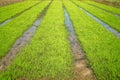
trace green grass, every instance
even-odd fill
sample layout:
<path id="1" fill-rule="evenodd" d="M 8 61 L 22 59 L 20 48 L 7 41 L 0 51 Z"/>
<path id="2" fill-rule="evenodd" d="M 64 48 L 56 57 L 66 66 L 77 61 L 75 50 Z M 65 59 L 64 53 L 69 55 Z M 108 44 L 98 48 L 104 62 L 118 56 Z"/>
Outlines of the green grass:
<path id="1" fill-rule="evenodd" d="M 42 79 L 49 80 L 67 80 L 71 79 L 72 80 L 74 78 L 73 71 L 73 57 L 68 38 L 69 33 L 67 31 L 65 26 L 64 11 L 62 5 L 62 1 L 56 0 L 54 0 L 48 9 L 46 14 L 43 19 L 41 25 L 38 27 L 36 32 L 31 40 L 28 45 L 21 50 L 21 51 L 13 61 L 5 70 L 0 72 L 0 80 L 15 80 L 23 78 L 30 80 L 38 80 Z M 120 49 L 119 51 L 120 45 L 120 39 L 115 36 L 110 32 L 108 31 L 101 25 L 95 21 L 84 12 L 81 10 L 74 4 L 69 0 L 63 0 L 63 2 L 69 14 L 75 30 L 75 33 L 89 62 L 88 64 L 89 66 L 94 72 L 98 80 L 119 80 L 120 78 Z M 50 0 L 45 0 L 41 2 L 41 3 L 20 15 L 7 24 L 3 26 L 1 26 L 0 31 L 0 58 L 4 57 L 18 38 L 31 26 L 38 16 L 43 10 L 50 2 Z M 120 31 L 119 22 L 120 24 L 120 18 L 115 17 L 115 16 L 104 11 L 88 5 L 82 2 L 77 1 L 73 0 L 74 2 L 88 11 L 97 17 L 110 25 L 114 28 Z M 8 8 L 4 9 L 3 9 L 6 13 L 7 15 L 7 9 L 11 9 L 8 11 L 10 13 L 9 11 L 14 8 L 14 7 L 9 8 L 11 6 L 10 4 Z M 18 6 L 17 4 L 23 5 L 24 1 L 23 3 L 17 3 L 16 6 Z M 0 12 L 1 10 L 6 7 L 1 7 Z M 27 8 L 28 4 L 26 1 L 26 6 Z M 16 7 L 18 10 L 20 7 Z M 111 8 L 105 7 L 105 8 L 109 9 Z M 117 10 L 113 12 L 118 12 Z M 15 14 L 14 11 L 13 14 Z M 14 3 L 13 6 L 15 5 Z M 114 10 L 116 9 L 115 7 Z"/>
<path id="2" fill-rule="evenodd" d="M 66 79 L 67 80 L 72 74 L 72 59 L 70 47 L 68 39 L 67 40 L 68 34 L 64 25 L 64 14 L 61 1 L 53 1 L 53 2 L 50 6 L 41 24 L 35 34 L 30 43 L 22 50 L 18 56 L 14 61 L 5 71 L 0 73 L 0 78 L 11 79 L 24 78 L 24 77 L 28 79 L 29 80 L 39 80 L 43 78 L 53 80 L 62 80 Z"/>
<path id="3" fill-rule="evenodd" d="M 23 32 L 27 30 L 32 24 L 40 14 L 43 10 L 48 4 L 50 1 L 44 1 L 38 5 L 34 7 L 30 10 L 27 11 L 23 14 L 17 17 L 7 24 L 1 27 L 0 30 L 0 58 L 4 56 L 10 49 L 10 48 L 14 43 L 17 39 L 18 38 L 23 34 Z"/>
<path id="4" fill-rule="evenodd" d="M 120 18 L 115 16 L 115 15 L 112 14 L 102 10 L 89 5 L 83 2 L 77 1 L 78 0 L 73 0 L 73 2 L 74 2 L 78 5 L 86 10 L 101 20 L 108 24 L 113 28 L 120 32 L 120 25 L 119 27 L 120 22 Z"/>
<path id="5" fill-rule="evenodd" d="M 111 12 L 115 14 L 119 14 L 120 16 L 120 9 L 110 6 L 109 6 L 99 3 L 92 1 L 87 1 L 85 2 L 93 5 L 94 5 L 103 9 Z"/>
<path id="6" fill-rule="evenodd" d="M 80 43 L 81 44 L 86 56 L 89 61 L 89 65 L 93 70 L 98 80 L 119 80 L 120 78 L 120 49 L 119 51 L 120 45 L 120 39 L 117 38 L 111 33 L 102 27 L 102 26 L 92 19 L 86 14 L 81 10 L 74 4 L 71 2 L 67 0 L 68 1 L 64 1 L 65 7 L 66 7 L 74 26 L 76 34 Z"/>
<path id="7" fill-rule="evenodd" d="M 6 20 L 7 19 L 8 19 L 17 14 L 30 7 L 39 2 L 41 1 L 25 1 L 23 2 L 22 2 L 15 4 L 3 7 L 0 8 L 0 23 Z"/>

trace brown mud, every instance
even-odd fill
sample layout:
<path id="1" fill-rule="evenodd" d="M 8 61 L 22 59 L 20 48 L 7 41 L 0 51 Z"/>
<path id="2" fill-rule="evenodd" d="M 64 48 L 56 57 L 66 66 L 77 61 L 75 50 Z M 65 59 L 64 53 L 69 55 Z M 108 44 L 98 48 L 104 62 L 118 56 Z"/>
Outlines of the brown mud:
<path id="1" fill-rule="evenodd" d="M 16 3 L 24 1 L 25 0 L 0 0 L 0 7 L 3 6 L 4 6 Z"/>
<path id="2" fill-rule="evenodd" d="M 70 43 L 72 52 L 74 57 L 74 80 L 96 80 L 95 76 L 92 70 L 88 65 L 88 60 L 86 58 L 84 51 L 82 49 L 76 36 L 74 30 L 72 23 L 70 20 L 69 16 L 64 6 L 65 20 L 65 24 L 69 33 L 69 35 L 68 39 Z"/>
<path id="3" fill-rule="evenodd" d="M 17 40 L 12 47 L 8 53 L 1 59 L 0 60 L 0 71 L 2 71 L 6 69 L 8 65 L 10 65 L 12 62 L 24 47 L 28 44 L 29 44 L 29 43 L 31 39 L 34 35 L 35 31 L 36 33 L 37 28 L 40 24 L 43 18 L 46 13 L 46 12 L 49 7 L 51 3 L 51 1 L 47 6 L 38 17 L 30 28 L 26 31 L 25 31 L 21 37 L 17 39 Z"/>
<path id="4" fill-rule="evenodd" d="M 69 35 L 69 39 L 71 46 L 72 51 L 74 56 L 74 65 L 75 65 L 74 69 L 74 73 L 75 77 L 74 76 L 75 80 L 95 80 L 95 77 L 92 71 L 88 66 L 86 57 L 85 56 L 83 51 L 82 50 L 82 49 L 79 44 L 76 37 L 74 36 L 76 35 Z"/>

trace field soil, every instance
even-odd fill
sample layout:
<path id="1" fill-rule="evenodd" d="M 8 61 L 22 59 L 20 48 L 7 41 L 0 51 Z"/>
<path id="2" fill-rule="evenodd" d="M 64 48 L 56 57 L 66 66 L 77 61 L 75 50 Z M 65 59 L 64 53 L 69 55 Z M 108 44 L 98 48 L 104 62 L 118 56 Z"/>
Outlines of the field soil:
<path id="1" fill-rule="evenodd" d="M 94 75 L 92 71 L 88 66 L 87 64 L 87 60 L 84 54 L 84 53 L 79 45 L 78 41 L 77 40 L 76 36 L 72 35 L 70 35 L 69 38 L 69 40 L 71 44 L 72 51 L 74 55 L 74 66 L 75 64 L 74 71 L 74 79 L 77 80 L 96 80 Z"/>
<path id="2" fill-rule="evenodd" d="M 0 0 L 0 6 L 3 6 L 15 3 L 20 2 L 25 0 Z"/>
<path id="3" fill-rule="evenodd" d="M 108 5 L 120 8 L 120 2 L 115 2 L 114 0 L 114 2 L 106 0 L 94 0 L 94 1 Z"/>

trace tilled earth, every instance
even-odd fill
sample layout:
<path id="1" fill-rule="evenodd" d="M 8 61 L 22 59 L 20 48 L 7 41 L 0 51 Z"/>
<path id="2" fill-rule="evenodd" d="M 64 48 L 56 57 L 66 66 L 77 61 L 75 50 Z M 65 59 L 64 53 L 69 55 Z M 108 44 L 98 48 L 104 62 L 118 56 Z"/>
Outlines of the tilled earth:
<path id="1" fill-rule="evenodd" d="M 0 0 L 0 6 L 3 6 L 11 4 L 18 2 L 25 1 L 23 0 Z"/>

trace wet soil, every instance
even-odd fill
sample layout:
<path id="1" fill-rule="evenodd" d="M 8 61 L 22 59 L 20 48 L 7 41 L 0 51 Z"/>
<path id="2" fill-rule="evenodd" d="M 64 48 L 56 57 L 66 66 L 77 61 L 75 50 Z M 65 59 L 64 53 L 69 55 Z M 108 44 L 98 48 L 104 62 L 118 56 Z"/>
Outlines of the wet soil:
<path id="1" fill-rule="evenodd" d="M 12 4 L 23 1 L 25 0 L 0 0 L 0 7 L 3 6 L 9 5 Z"/>
<path id="2" fill-rule="evenodd" d="M 87 60 L 84 54 L 84 51 L 82 49 L 76 36 L 74 30 L 72 23 L 70 20 L 70 18 L 64 6 L 65 21 L 65 24 L 69 33 L 68 39 L 70 43 L 72 52 L 74 57 L 74 80 L 96 80 L 95 76 L 94 76 L 93 72 L 89 66 L 88 68 Z"/>
<path id="3" fill-rule="evenodd" d="M 74 79 L 77 80 L 95 80 L 95 77 L 92 71 L 88 66 L 87 64 L 87 60 L 85 56 L 83 51 L 82 50 L 82 49 L 79 44 L 75 35 L 70 34 L 69 36 L 69 40 L 71 45 L 71 47 L 74 57 L 74 66 L 75 64 L 74 71 L 74 76 L 75 74 Z"/>
<path id="4" fill-rule="evenodd" d="M 17 40 L 13 46 L 7 54 L 7 55 L 0 60 L 0 71 L 5 69 L 12 61 L 21 50 L 24 46 L 25 48 L 25 44 L 26 46 L 30 40 L 35 32 L 37 27 L 36 26 L 32 26 L 31 28 L 26 31 L 25 32 L 22 37 L 21 37 Z"/>
<path id="5" fill-rule="evenodd" d="M 12 20 L 14 18 L 10 18 L 4 21 L 5 22 L 0 23 L 0 27 L 3 26 Z"/>
<path id="6" fill-rule="evenodd" d="M 2 71 L 6 69 L 6 67 L 12 63 L 13 59 L 15 59 L 17 55 L 21 50 L 22 49 L 28 44 L 29 44 L 30 41 L 34 34 L 37 29 L 37 28 L 40 24 L 44 16 L 45 15 L 48 8 L 51 3 L 49 3 L 49 4 L 43 11 L 40 15 L 39 17 L 38 15 L 38 17 L 33 24 L 28 30 L 24 32 L 22 36 L 19 38 L 18 39 L 14 44 L 10 50 L 6 55 L 6 56 L 3 57 L 0 61 L 0 71 Z"/>

